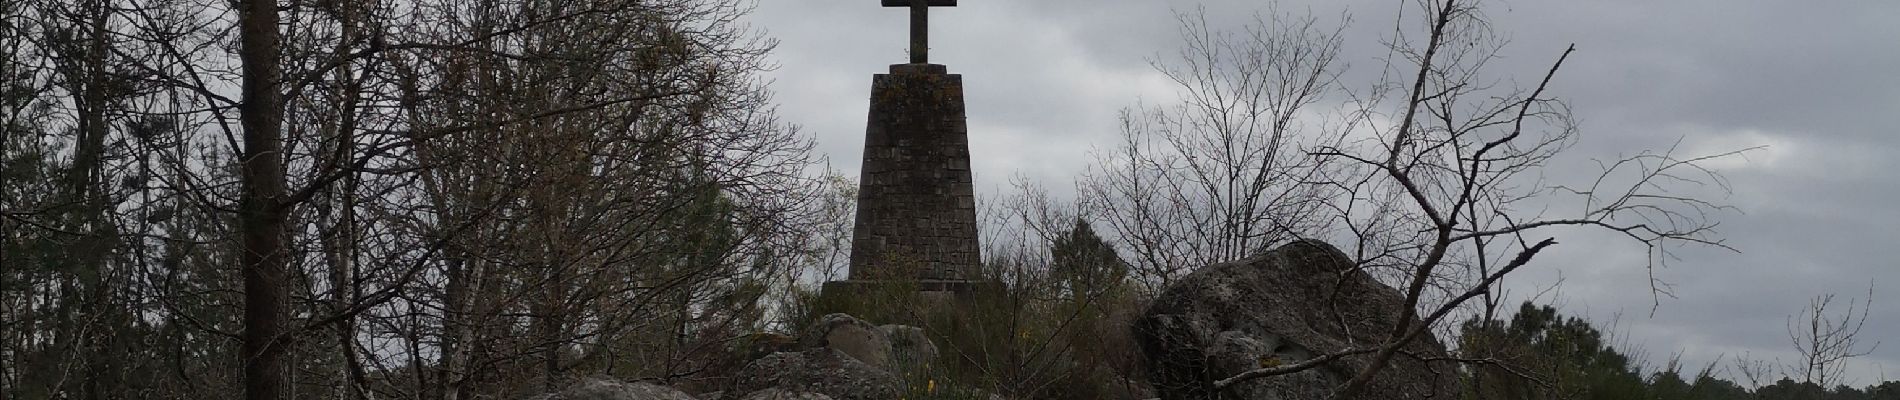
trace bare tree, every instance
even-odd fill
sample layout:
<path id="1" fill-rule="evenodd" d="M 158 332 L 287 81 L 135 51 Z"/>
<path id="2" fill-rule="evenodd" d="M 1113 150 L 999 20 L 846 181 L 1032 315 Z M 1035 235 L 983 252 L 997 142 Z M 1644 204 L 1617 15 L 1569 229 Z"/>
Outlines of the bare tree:
<path id="1" fill-rule="evenodd" d="M 1778 361 L 1774 362 L 1753 357 L 1746 353 L 1733 359 L 1730 366 L 1726 368 L 1732 376 L 1739 377 L 1737 383 L 1746 383 L 1748 388 L 1759 388 L 1766 385 L 1772 378 Z"/>
<path id="2" fill-rule="evenodd" d="M 812 230 L 812 235 L 799 238 L 804 259 L 799 281 L 804 283 L 842 280 L 849 261 L 851 235 L 853 234 L 858 185 L 857 180 L 840 175 L 837 171 L 829 171 L 821 179 L 823 185 L 818 195 L 810 205 L 812 209 L 807 212 L 813 217 L 808 223 Z"/>
<path id="3" fill-rule="evenodd" d="M 1842 384 L 1843 374 L 1850 359 L 1868 354 L 1878 347 L 1878 341 L 1863 348 L 1860 333 L 1870 312 L 1873 292 L 1870 284 L 1867 297 L 1857 306 L 1849 299 L 1847 309 L 1837 315 L 1830 314 L 1828 308 L 1834 304 L 1835 294 L 1820 295 L 1811 299 L 1808 306 L 1800 313 L 1788 317 L 1786 325 L 1791 344 L 1799 356 L 1799 363 L 1788 366 L 1791 375 L 1799 374 L 1805 383 L 1811 383 L 1823 388 L 1832 388 Z"/>
<path id="4" fill-rule="evenodd" d="M 1332 89 L 1341 31 L 1323 31 L 1315 18 L 1261 17 L 1240 33 L 1210 28 L 1203 11 L 1177 14 L 1184 46 L 1178 56 L 1150 61 L 1153 67 L 1179 85 L 1180 104 L 1153 107 L 1139 106 L 1122 110 L 1120 144 L 1097 155 L 1097 162 L 1078 184 L 1085 205 L 1129 253 L 1135 272 L 1142 282 L 1158 288 L 1196 266 L 1245 257 L 1288 238 L 1311 235 L 1324 221 L 1325 187 L 1304 184 L 1322 170 L 1302 149 L 1333 135 L 1307 123 L 1302 117 Z"/>
<path id="5" fill-rule="evenodd" d="M 1365 90 L 1334 82 L 1332 66 L 1338 39 L 1305 23 L 1260 23 L 1238 35 L 1211 33 L 1196 19 L 1185 19 L 1187 69 L 1169 73 L 1183 88 L 1185 106 L 1155 115 L 1158 128 L 1125 128 L 1126 150 L 1154 139 L 1180 155 L 1153 157 L 1136 150 L 1104 166 L 1128 170 L 1095 178 L 1086 191 L 1102 202 L 1117 237 L 1149 274 L 1238 258 L 1267 244 L 1293 237 L 1338 238 L 1361 270 L 1397 287 L 1405 300 L 1390 316 L 1393 328 L 1375 340 L 1303 361 L 1257 369 L 1214 382 L 1216 388 L 1321 366 L 1343 357 L 1366 357 L 1367 364 L 1334 392 L 1333 398 L 1352 398 L 1413 342 L 1440 329 L 1471 300 L 1495 292 L 1503 278 L 1531 264 L 1538 254 L 1556 244 L 1555 233 L 1589 228 L 1617 234 L 1646 250 L 1652 272 L 1670 258 L 1670 249 L 1686 244 L 1727 248 L 1716 234 L 1714 218 L 1728 208 L 1702 198 L 1727 190 L 1723 177 L 1701 164 L 1737 152 L 1683 157 L 1673 151 L 1644 151 L 1602 163 L 1600 173 L 1576 183 L 1550 182 L 1543 173 L 1581 134 L 1566 105 L 1551 94 L 1553 81 L 1574 48 L 1563 49 L 1530 87 L 1514 86 L 1491 76 L 1491 67 L 1504 43 L 1483 19 L 1477 0 L 1422 0 L 1408 3 L 1404 20 L 1389 41 L 1383 78 Z M 1300 113 L 1301 108 L 1334 93 L 1344 97 L 1343 117 L 1331 121 L 1324 112 Z M 1250 131 L 1263 133 L 1260 147 L 1243 146 Z M 1647 283 L 1658 297 L 1668 294 L 1666 285 L 1653 278 Z M 1250 149 L 1230 154 L 1195 149 Z M 1161 178 L 1182 173 L 1180 185 Z M 1199 260 L 1169 254 L 1197 254 Z"/>

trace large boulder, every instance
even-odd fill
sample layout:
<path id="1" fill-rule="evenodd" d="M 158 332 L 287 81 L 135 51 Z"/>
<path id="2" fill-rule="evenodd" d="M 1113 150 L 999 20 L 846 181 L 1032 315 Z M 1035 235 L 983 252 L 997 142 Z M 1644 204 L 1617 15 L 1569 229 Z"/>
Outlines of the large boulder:
<path id="1" fill-rule="evenodd" d="M 833 400 L 832 398 L 823 394 L 804 392 L 793 392 L 775 388 L 771 389 L 761 390 L 747 395 L 739 400 Z"/>
<path id="2" fill-rule="evenodd" d="M 774 389 L 790 393 L 816 393 L 838 400 L 885 400 L 897 398 L 901 384 L 897 377 L 883 369 L 869 365 L 834 348 L 819 347 L 797 352 L 782 352 L 769 355 L 750 364 L 735 377 L 733 387 L 727 393 L 749 395 L 762 390 Z"/>
<path id="3" fill-rule="evenodd" d="M 545 394 L 529 398 L 529 400 L 696 400 L 692 396 L 673 388 L 642 382 L 623 382 L 605 379 L 586 378 L 557 393 Z"/>
<path id="4" fill-rule="evenodd" d="M 806 348 L 828 348 L 835 349 L 859 361 L 881 369 L 890 369 L 893 365 L 891 358 L 892 343 L 886 333 L 877 326 L 846 314 L 834 313 L 822 317 L 811 325 L 803 335 L 802 346 Z"/>
<path id="5" fill-rule="evenodd" d="M 746 361 L 754 360 L 774 353 L 788 351 L 796 351 L 800 349 L 799 338 L 781 333 L 767 332 L 762 332 L 745 335 L 739 340 L 734 342 L 730 353 L 734 354 Z"/>
<path id="6" fill-rule="evenodd" d="M 1329 244 L 1311 240 L 1294 242 L 1247 260 L 1205 266 L 1165 288 L 1133 325 L 1135 338 L 1147 358 L 1152 382 L 1162 400 L 1250 399 L 1324 399 L 1368 364 L 1370 355 L 1348 356 L 1302 372 L 1247 381 L 1217 392 L 1212 383 L 1260 367 L 1295 363 L 1345 349 L 1377 346 L 1394 328 L 1392 318 L 1403 305 L 1403 294 L 1354 267 L 1350 257 Z M 1427 365 L 1417 357 L 1443 357 L 1446 348 L 1428 333 L 1402 349 L 1411 356 L 1399 355 L 1353 399 L 1447 399 L 1455 395 L 1456 375 L 1449 365 Z"/>
<path id="7" fill-rule="evenodd" d="M 877 327 L 887 337 L 891 347 L 889 351 L 892 363 L 890 372 L 902 376 L 920 376 L 926 374 L 939 355 L 939 350 L 922 329 L 914 326 L 890 324 Z"/>
<path id="8" fill-rule="evenodd" d="M 796 336 L 770 332 L 759 332 L 740 336 L 728 342 L 725 347 L 713 349 L 707 356 L 708 362 L 702 365 L 702 369 L 689 379 L 679 380 L 677 384 L 680 389 L 693 393 L 701 393 L 700 397 L 708 399 L 717 399 L 721 398 L 712 394 L 729 387 L 733 376 L 753 361 L 774 353 L 788 351 L 797 351 L 802 349 Z"/>

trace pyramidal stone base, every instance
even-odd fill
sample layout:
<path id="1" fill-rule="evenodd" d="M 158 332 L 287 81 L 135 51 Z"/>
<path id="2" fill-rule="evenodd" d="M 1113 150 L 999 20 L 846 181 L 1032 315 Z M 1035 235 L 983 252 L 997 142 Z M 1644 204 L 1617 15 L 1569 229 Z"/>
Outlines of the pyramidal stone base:
<path id="1" fill-rule="evenodd" d="M 900 321 L 935 311 L 977 310 L 986 299 L 1005 298 L 1001 282 L 980 280 L 980 260 L 968 135 L 961 75 L 949 74 L 943 64 L 900 64 L 890 66 L 890 73 L 874 75 L 871 94 L 848 280 L 825 283 L 816 310 L 849 313 L 870 320 Z"/>
<path id="2" fill-rule="evenodd" d="M 961 75 L 948 74 L 946 66 L 934 64 L 899 64 L 890 66 L 890 73 L 874 75 L 869 110 L 849 275 L 853 279 L 887 279 L 909 277 L 926 281 L 959 281 L 977 278 L 980 258 L 967 127 Z"/>
<path id="3" fill-rule="evenodd" d="M 869 297 L 875 293 L 886 293 L 899 290 L 908 292 L 910 291 L 962 298 L 975 295 L 1000 293 L 1003 288 L 1001 282 L 978 280 L 859 280 L 832 281 L 824 283 L 822 290 L 828 295 L 835 293 L 841 295 L 850 295 L 854 297 Z"/>
<path id="4" fill-rule="evenodd" d="M 931 321 L 958 321 L 952 323 L 960 324 L 976 316 L 991 314 L 1007 305 L 1006 287 L 1000 282 L 973 280 L 952 281 L 938 280 L 846 280 L 826 282 L 813 305 L 814 315 L 837 313 L 849 314 L 868 321 L 925 326 L 931 326 Z"/>

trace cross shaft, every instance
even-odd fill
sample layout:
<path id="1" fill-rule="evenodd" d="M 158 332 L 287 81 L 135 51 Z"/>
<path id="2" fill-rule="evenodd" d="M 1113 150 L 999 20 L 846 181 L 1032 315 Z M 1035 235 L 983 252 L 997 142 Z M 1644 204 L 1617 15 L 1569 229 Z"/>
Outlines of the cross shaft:
<path id="1" fill-rule="evenodd" d="M 953 7 L 957 5 L 957 0 L 881 0 L 882 5 L 886 7 L 909 7 L 911 11 L 911 39 L 910 62 L 914 64 L 928 64 L 928 7 Z"/>

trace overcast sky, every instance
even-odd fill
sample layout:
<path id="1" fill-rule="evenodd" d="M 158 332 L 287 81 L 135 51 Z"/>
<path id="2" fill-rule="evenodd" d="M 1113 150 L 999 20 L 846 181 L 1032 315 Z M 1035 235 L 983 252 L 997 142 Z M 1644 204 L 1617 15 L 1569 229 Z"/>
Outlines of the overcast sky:
<path id="1" fill-rule="evenodd" d="M 1739 252 L 1688 250 L 1656 276 L 1675 285 L 1676 298 L 1663 298 L 1654 315 L 1641 248 L 1600 235 L 1568 235 L 1510 284 L 1518 294 L 1562 284 L 1542 299 L 1624 333 L 1657 366 L 1678 350 L 1692 369 L 1721 355 L 1790 360 L 1793 356 L 1783 321 L 1821 293 L 1864 299 L 1873 284 L 1873 311 L 1862 335 L 1869 343 L 1889 337 L 1874 353 L 1855 362 L 1850 376 L 1859 387 L 1900 372 L 1900 208 L 1890 204 L 1900 193 L 1900 131 L 1900 1 L 1847 1 L 1539 1 L 1490 1 L 1485 12 L 1496 30 L 1512 40 L 1491 74 L 1531 81 L 1571 42 L 1578 47 L 1550 89 L 1568 100 L 1583 126 L 1577 156 L 1606 158 L 1681 142 L 1688 151 L 1714 151 L 1768 145 L 1745 159 L 1719 165 L 1734 187 L 1728 201 L 1743 212 L 1724 216 L 1721 230 Z M 1217 28 L 1234 28 L 1269 2 L 1234 0 L 963 0 L 960 7 L 932 9 L 932 61 L 963 75 L 978 190 L 994 192 L 1017 174 L 1062 189 L 1089 164 L 1091 150 L 1113 143 L 1117 111 L 1142 99 L 1151 104 L 1172 99 L 1175 88 L 1151 69 L 1146 60 L 1175 51 L 1179 40 L 1172 11 L 1206 6 Z M 906 60 L 907 10 L 879 7 L 875 0 L 761 0 L 752 23 L 780 41 L 773 78 L 783 117 L 816 135 L 833 168 L 855 176 L 859 163 L 871 75 Z M 1347 68 L 1377 71 L 1381 39 L 1389 37 L 1401 0 L 1281 1 L 1280 10 L 1311 14 L 1334 27 L 1350 14 L 1344 37 Z M 1583 159 L 1552 168 L 1595 169 Z"/>

